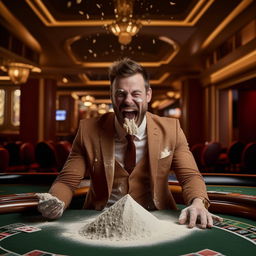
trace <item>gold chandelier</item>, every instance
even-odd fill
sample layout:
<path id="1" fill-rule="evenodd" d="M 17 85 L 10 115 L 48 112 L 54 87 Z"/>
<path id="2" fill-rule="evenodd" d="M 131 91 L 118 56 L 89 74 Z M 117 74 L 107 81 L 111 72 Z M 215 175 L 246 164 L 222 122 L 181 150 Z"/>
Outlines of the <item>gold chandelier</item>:
<path id="1" fill-rule="evenodd" d="M 133 8 L 134 0 L 115 0 L 116 7 L 115 10 L 116 16 L 116 20 L 110 25 L 109 26 L 110 31 L 116 36 L 118 36 L 119 43 L 125 45 L 129 44 L 131 41 L 133 36 L 137 34 L 141 27 L 141 24 L 139 20 L 136 20 L 132 19 L 133 15 Z"/>
<path id="2" fill-rule="evenodd" d="M 3 61 L 3 63 L 0 67 L 1 70 L 8 73 L 9 79 L 15 84 L 19 84 L 26 83 L 29 76 L 31 72 L 35 72 L 40 73 L 41 71 L 41 69 L 32 65 L 27 64 L 18 62 L 8 61 Z"/>

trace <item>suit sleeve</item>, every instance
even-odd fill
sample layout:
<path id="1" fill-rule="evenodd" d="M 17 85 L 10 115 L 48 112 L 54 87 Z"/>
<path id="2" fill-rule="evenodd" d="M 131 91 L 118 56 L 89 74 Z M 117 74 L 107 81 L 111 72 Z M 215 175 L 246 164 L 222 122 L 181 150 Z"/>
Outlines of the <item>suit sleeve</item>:
<path id="1" fill-rule="evenodd" d="M 80 122 L 79 128 L 76 136 L 72 145 L 72 149 L 66 162 L 62 170 L 48 192 L 55 196 L 61 200 L 65 203 L 65 208 L 67 208 L 71 201 L 74 193 L 75 189 L 77 189 L 82 179 L 84 178 L 86 170 L 85 155 L 85 150 L 83 144 L 83 127 Z"/>
<path id="2" fill-rule="evenodd" d="M 194 198 L 200 198 L 205 199 L 209 202 L 205 183 L 202 176 L 198 170 L 198 169 L 193 156 L 189 149 L 187 141 L 185 136 L 181 128 L 178 119 L 176 122 L 176 146 L 174 152 L 173 160 L 172 164 L 172 168 L 175 172 L 177 178 L 179 182 L 182 187 L 183 198 L 186 205 L 190 205 Z"/>

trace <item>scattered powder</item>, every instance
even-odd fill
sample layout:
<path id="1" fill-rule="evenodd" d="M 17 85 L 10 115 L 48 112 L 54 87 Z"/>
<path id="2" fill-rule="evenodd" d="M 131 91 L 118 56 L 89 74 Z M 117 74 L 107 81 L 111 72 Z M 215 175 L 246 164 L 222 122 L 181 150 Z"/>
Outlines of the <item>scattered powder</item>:
<path id="1" fill-rule="evenodd" d="M 84 219 L 84 217 L 74 216 L 72 222 L 65 222 L 65 225 L 59 221 L 39 223 L 37 226 L 43 229 L 45 227 L 55 227 L 59 234 L 65 239 L 80 243 L 97 246 L 110 246 L 114 247 L 135 246 L 143 246 L 176 240 L 195 232 L 200 232 L 201 230 L 196 228 L 190 229 L 185 225 L 178 224 L 177 217 L 172 216 L 168 211 L 159 211 L 149 212 L 137 203 L 130 195 L 126 195 L 109 208 L 99 214 L 97 213 L 89 219 Z"/>
<path id="2" fill-rule="evenodd" d="M 123 127 L 128 134 L 132 135 L 136 135 L 138 131 L 138 127 L 137 124 L 136 124 L 134 119 L 132 119 L 124 118 L 124 122 Z"/>

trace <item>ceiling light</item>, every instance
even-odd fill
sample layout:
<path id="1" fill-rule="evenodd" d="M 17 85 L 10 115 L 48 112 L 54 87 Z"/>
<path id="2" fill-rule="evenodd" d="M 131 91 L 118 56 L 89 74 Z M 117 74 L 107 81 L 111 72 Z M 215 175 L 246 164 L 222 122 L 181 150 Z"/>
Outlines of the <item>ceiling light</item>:
<path id="1" fill-rule="evenodd" d="M 23 63 L 6 61 L 7 62 L 0 67 L 4 72 L 8 72 L 8 75 L 11 81 L 15 84 L 19 84 L 26 83 L 29 76 L 30 72 L 41 72 L 41 69 L 37 67 L 27 64 Z"/>
<path id="2" fill-rule="evenodd" d="M 126 45 L 130 43 L 132 39 L 132 36 L 136 35 L 140 29 L 141 25 L 140 21 L 132 19 L 132 16 L 134 0 L 129 1 L 127 0 L 115 0 L 117 16 L 117 18 L 112 24 L 108 26 L 108 29 L 116 36 L 118 36 L 119 43 L 122 44 Z"/>
<path id="3" fill-rule="evenodd" d="M 21 63 L 10 63 L 8 66 L 8 74 L 11 80 L 14 84 L 19 84 L 26 83 L 29 75 L 30 71 L 29 65 L 28 65 Z"/>
<path id="4" fill-rule="evenodd" d="M 95 98 L 89 95 L 85 96 L 84 95 L 81 99 L 84 105 L 84 106 L 88 107 L 92 106 L 93 102 L 94 102 Z"/>

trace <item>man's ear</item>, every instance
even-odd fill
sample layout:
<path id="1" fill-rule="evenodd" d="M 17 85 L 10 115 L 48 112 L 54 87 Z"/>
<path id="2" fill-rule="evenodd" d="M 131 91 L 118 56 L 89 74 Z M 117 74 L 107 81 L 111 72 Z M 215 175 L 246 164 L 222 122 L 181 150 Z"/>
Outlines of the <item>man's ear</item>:
<path id="1" fill-rule="evenodd" d="M 146 91 L 146 96 L 147 102 L 148 104 L 151 100 L 152 96 L 152 89 L 150 88 Z"/>

